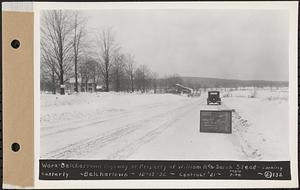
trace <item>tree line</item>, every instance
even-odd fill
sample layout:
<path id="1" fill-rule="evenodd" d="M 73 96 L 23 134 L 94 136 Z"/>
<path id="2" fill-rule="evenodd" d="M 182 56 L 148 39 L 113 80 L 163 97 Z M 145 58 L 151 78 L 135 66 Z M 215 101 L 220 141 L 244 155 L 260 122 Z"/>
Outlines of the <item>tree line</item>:
<path id="1" fill-rule="evenodd" d="M 79 89 L 82 85 L 87 87 L 90 80 L 95 84 L 103 84 L 105 91 L 125 91 L 130 92 L 137 91 L 146 92 L 151 90 L 155 92 L 159 89 L 164 88 L 169 88 L 176 83 L 182 82 L 180 76 L 175 74 L 161 78 L 146 65 L 143 64 L 139 65 L 136 63 L 134 55 L 130 53 L 123 53 L 120 44 L 116 43 L 115 32 L 110 28 L 104 28 L 94 33 L 87 31 L 87 18 L 83 16 L 77 11 L 49 10 L 51 11 L 44 11 L 41 17 L 41 38 L 40 45 L 41 55 L 40 59 L 41 67 L 41 90 L 49 90 L 55 93 L 59 89 L 60 94 L 65 94 L 66 83 L 73 77 L 75 85 L 74 91 L 79 93 Z M 94 41 L 89 41 L 92 34 Z"/>
<path id="2" fill-rule="evenodd" d="M 41 90 L 54 92 L 55 94 L 58 90 L 60 94 L 65 94 L 66 85 L 72 79 L 74 79 L 74 91 L 79 92 L 82 87 L 88 88 L 89 81 L 93 83 L 94 92 L 98 85 L 103 85 L 105 91 L 121 91 L 132 92 L 136 91 L 145 92 L 151 91 L 155 92 L 166 92 L 176 84 L 181 84 L 194 89 L 194 90 L 212 88 L 210 87 L 219 88 L 223 87 L 230 88 L 236 88 L 246 86 L 254 86 L 258 87 L 269 86 L 273 87 L 288 86 L 288 82 L 256 81 L 246 81 L 206 78 L 188 77 L 181 77 L 177 74 L 161 77 L 144 64 L 138 64 L 133 53 L 124 53 L 120 45 L 116 40 L 116 34 L 112 28 L 101 28 L 94 32 L 87 30 L 87 24 L 88 18 L 84 16 L 77 11 L 50 10 L 48 11 L 43 11 L 41 16 L 40 61 L 40 74 Z"/>

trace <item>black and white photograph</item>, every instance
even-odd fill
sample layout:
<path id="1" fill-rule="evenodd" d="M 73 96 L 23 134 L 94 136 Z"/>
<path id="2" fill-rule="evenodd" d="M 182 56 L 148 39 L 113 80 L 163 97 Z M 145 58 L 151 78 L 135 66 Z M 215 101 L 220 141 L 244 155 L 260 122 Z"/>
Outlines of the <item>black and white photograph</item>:
<path id="1" fill-rule="evenodd" d="M 85 8 L 61 8 L 41 9 L 39 13 L 39 92 L 39 152 L 40 180 L 72 179 L 79 180 L 121 179 L 238 179 L 291 180 L 291 165 L 294 165 L 292 148 L 293 136 L 291 98 L 295 83 L 291 78 L 295 77 L 291 64 L 293 58 L 291 42 L 292 36 L 291 13 L 290 9 L 278 8 L 259 8 L 252 6 L 219 6 L 204 8 L 198 3 L 194 7 L 184 4 L 158 4 L 149 7 L 131 3 L 119 7 Z"/>
<path id="2" fill-rule="evenodd" d="M 289 160 L 288 111 L 289 69 L 288 49 L 289 41 L 288 12 L 283 10 L 46 10 L 41 12 L 40 76 L 41 126 L 41 158 L 50 159 L 101 159 L 124 160 L 128 159 L 173 160 Z M 232 121 L 226 121 L 227 115 L 207 112 L 200 116 L 200 110 L 215 111 L 229 110 L 232 115 Z M 201 117 L 207 117 L 203 124 L 203 132 L 200 128 Z M 229 131 L 223 127 L 229 127 Z"/>
<path id="3" fill-rule="evenodd" d="M 39 10 L 39 42 L 39 130 L 39 180 L 119 180 L 123 181 L 126 187 L 142 187 L 129 185 L 129 180 L 175 180 L 178 186 L 187 187 L 180 180 L 196 180 L 194 187 L 211 187 L 204 179 L 266 180 L 290 182 L 294 178 L 295 166 L 293 147 L 295 129 L 291 125 L 295 124 L 293 107 L 294 97 L 291 93 L 295 91 L 294 70 L 294 46 L 290 39 L 295 39 L 294 17 L 290 4 L 285 4 L 286 8 L 280 8 L 279 4 L 270 3 L 270 7 L 251 3 L 246 4 L 190 3 L 171 3 L 137 3 L 103 4 L 81 8 L 74 6 L 43 8 Z M 270 187 L 262 183 L 249 185 L 253 187 Z"/>
<path id="4" fill-rule="evenodd" d="M 298 104 L 299 18 L 297 1 L 261 1 L 257 2 L 241 1 L 237 2 L 181 1 L 154 2 L 146 1 L 112 2 L 52 2 L 2 2 L 2 83 L 3 170 L 3 188 L 14 189 L 170 189 L 182 189 L 283 188 L 299 188 L 298 158 L 299 154 Z"/>

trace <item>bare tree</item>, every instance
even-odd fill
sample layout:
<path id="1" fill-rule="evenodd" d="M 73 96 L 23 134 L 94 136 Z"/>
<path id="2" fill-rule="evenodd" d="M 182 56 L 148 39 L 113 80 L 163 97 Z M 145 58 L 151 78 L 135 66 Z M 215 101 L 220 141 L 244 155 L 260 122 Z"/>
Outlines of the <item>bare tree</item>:
<path id="1" fill-rule="evenodd" d="M 134 59 L 134 56 L 130 54 L 127 54 L 126 57 L 126 69 L 125 67 L 126 74 L 129 80 L 131 92 L 134 92 L 134 75 L 136 67 Z"/>
<path id="2" fill-rule="evenodd" d="M 114 57 L 114 61 L 112 75 L 113 80 L 115 84 L 115 89 L 117 92 L 124 89 L 124 85 L 125 71 L 125 58 L 124 54 L 118 53 L 116 53 Z"/>
<path id="3" fill-rule="evenodd" d="M 75 87 L 75 91 L 78 92 L 78 62 L 80 54 L 80 51 L 83 45 L 83 39 L 85 32 L 84 34 L 85 23 L 85 19 L 81 17 L 78 11 L 75 11 L 74 14 L 73 18 L 74 22 L 73 24 L 74 30 L 73 37 L 73 41 L 72 46 L 73 44 L 74 63 L 74 69 Z"/>
<path id="4" fill-rule="evenodd" d="M 158 74 L 155 72 L 151 72 L 151 85 L 154 92 L 155 94 L 157 92 L 158 84 Z"/>
<path id="5" fill-rule="evenodd" d="M 54 95 L 56 92 L 56 78 L 57 80 L 56 74 L 58 77 L 58 72 L 56 68 L 56 64 L 54 59 L 52 58 L 51 54 L 48 53 L 48 48 L 47 48 L 45 40 L 42 39 L 41 42 L 41 54 L 40 59 L 41 67 L 40 65 L 41 75 L 41 83 L 48 84 L 50 84 L 46 86 L 49 87 Z"/>
<path id="6" fill-rule="evenodd" d="M 41 46 L 41 68 L 41 83 L 43 83 L 45 84 L 49 82 L 45 80 L 48 80 L 50 77 L 50 86 L 52 93 L 52 94 L 56 94 L 56 80 L 57 70 L 56 70 L 54 61 L 49 54 L 48 55 L 44 47 L 44 46 Z"/>
<path id="7" fill-rule="evenodd" d="M 163 88 L 165 88 L 165 90 L 169 88 L 171 88 L 176 84 L 183 84 L 183 81 L 181 77 L 179 76 L 181 75 L 176 74 L 172 74 L 174 75 L 171 75 L 164 77 L 163 82 Z"/>
<path id="8" fill-rule="evenodd" d="M 145 65 L 141 65 L 136 69 L 135 76 L 135 80 L 137 88 L 137 89 L 143 91 L 141 92 L 146 92 L 146 91 L 148 88 L 149 82 L 150 84 L 149 78 L 150 72 L 149 68 Z"/>
<path id="9" fill-rule="evenodd" d="M 113 33 L 111 29 L 107 28 L 108 29 L 104 29 L 99 33 L 98 34 L 96 39 L 97 41 L 98 53 L 99 61 L 101 65 L 100 67 L 102 76 L 105 83 L 107 93 L 109 91 L 109 87 L 111 82 L 111 73 L 113 62 L 113 57 L 118 49 L 118 47 L 115 41 L 115 38 Z"/>
<path id="10" fill-rule="evenodd" d="M 49 60 L 51 60 L 51 64 L 54 64 L 55 70 L 57 74 L 59 79 L 60 89 L 60 94 L 65 94 L 64 84 L 66 80 L 66 78 L 70 72 L 72 68 L 71 62 L 72 58 L 71 51 L 72 46 L 72 42 L 71 38 L 73 27 L 70 23 L 71 19 L 71 15 L 69 11 L 55 10 L 45 11 L 42 16 L 41 25 L 41 31 L 42 41 L 41 46 L 44 46 L 45 50 L 49 56 Z"/>
<path id="11" fill-rule="evenodd" d="M 83 86 L 85 87 L 85 91 L 89 91 L 89 84 L 92 84 L 91 88 L 95 89 L 96 83 L 96 68 L 98 64 L 96 61 L 90 58 L 85 58 L 85 60 L 81 63 L 79 67 L 79 71 L 81 79 L 81 84 L 82 88 Z"/>

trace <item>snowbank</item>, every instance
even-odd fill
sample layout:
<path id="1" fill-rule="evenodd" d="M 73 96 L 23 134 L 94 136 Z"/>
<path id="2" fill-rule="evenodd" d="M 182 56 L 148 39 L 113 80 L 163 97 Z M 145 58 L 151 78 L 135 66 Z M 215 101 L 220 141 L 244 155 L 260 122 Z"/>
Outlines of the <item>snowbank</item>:
<path id="1" fill-rule="evenodd" d="M 104 92 L 98 93 L 83 93 L 63 96 L 59 95 L 41 94 L 41 157 L 47 159 L 51 158 L 72 159 L 141 159 L 214 160 L 289 160 L 288 147 L 288 91 L 281 89 L 276 90 L 260 89 L 255 91 L 255 96 L 250 96 L 255 90 L 247 89 L 248 90 L 222 91 L 222 105 L 206 105 L 207 92 L 196 98 L 191 98 L 184 96 L 169 94 L 153 94 Z M 233 116 L 233 134 L 199 133 L 200 110 L 210 110 L 212 109 L 234 109 Z"/>
<path id="2" fill-rule="evenodd" d="M 179 101 L 187 99 L 190 99 L 186 97 L 170 94 L 151 94 L 129 93 L 102 92 L 100 93 L 81 93 L 69 95 L 63 95 L 41 94 L 41 127 L 45 127 L 57 123 L 73 120 L 92 119 L 99 116 L 108 115 L 112 113 L 128 111 L 142 107 L 161 105 L 169 104 L 175 101 Z"/>
<path id="3" fill-rule="evenodd" d="M 242 151 L 250 158 L 262 160 L 289 160 L 289 146 L 288 141 L 289 125 L 288 102 L 288 91 L 281 91 L 259 90 L 254 98 L 237 98 L 231 97 L 223 99 L 226 106 L 236 110 L 233 116 L 237 127 L 234 129 L 242 146 Z"/>

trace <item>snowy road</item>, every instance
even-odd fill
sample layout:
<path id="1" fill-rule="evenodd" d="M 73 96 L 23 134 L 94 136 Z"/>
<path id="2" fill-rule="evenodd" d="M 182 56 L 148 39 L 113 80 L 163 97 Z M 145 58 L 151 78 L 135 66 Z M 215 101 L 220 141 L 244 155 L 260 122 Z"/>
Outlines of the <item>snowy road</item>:
<path id="1" fill-rule="evenodd" d="M 147 159 L 153 160 L 157 159 L 188 160 L 208 160 L 258 160 L 289 159 L 277 154 L 268 154 L 277 139 L 273 132 L 273 139 L 268 138 L 268 134 L 269 130 L 259 131 L 250 128 L 258 127 L 247 120 L 243 114 L 233 102 L 237 102 L 235 98 L 221 99 L 224 100 L 221 106 L 213 105 L 210 106 L 206 105 L 206 96 L 195 98 L 182 97 L 177 95 L 154 95 L 146 97 L 149 101 L 144 101 L 144 95 L 128 96 L 114 96 L 115 105 L 105 105 L 106 96 L 95 98 L 90 105 L 79 101 L 78 105 L 66 103 L 62 100 L 52 100 L 59 105 L 53 107 L 45 105 L 45 111 L 42 115 L 41 122 L 41 158 L 74 159 Z M 233 134 L 199 133 L 200 111 L 209 109 L 238 109 L 233 114 Z M 278 148 L 279 152 L 285 151 L 285 144 Z M 73 110 L 73 114 L 66 111 L 65 106 Z M 284 129 L 280 128 L 278 131 L 281 136 Z M 64 120 L 60 119 L 62 115 L 69 119 Z M 269 143 L 269 146 L 261 146 L 265 143 Z M 84 114 L 78 114 L 81 113 L 84 108 Z M 63 101 L 63 104 L 56 102 Z M 256 106 L 258 102 L 253 102 Z M 283 120 L 287 120 L 284 116 Z M 119 101 L 123 102 L 121 105 Z"/>
<path id="2" fill-rule="evenodd" d="M 123 159 L 132 154 L 133 151 L 140 146 L 150 141 L 169 127 L 180 118 L 187 114 L 192 109 L 196 107 L 200 104 L 199 99 L 194 99 L 186 98 L 179 102 L 156 103 L 144 106 L 138 106 L 131 110 L 125 110 L 115 111 L 111 114 L 102 115 L 95 119 L 77 122 L 70 121 L 69 123 L 65 122 L 63 126 L 60 124 L 49 126 L 46 128 L 41 128 L 41 148 L 41 153 L 42 157 L 51 158 L 82 158 L 115 159 Z"/>

